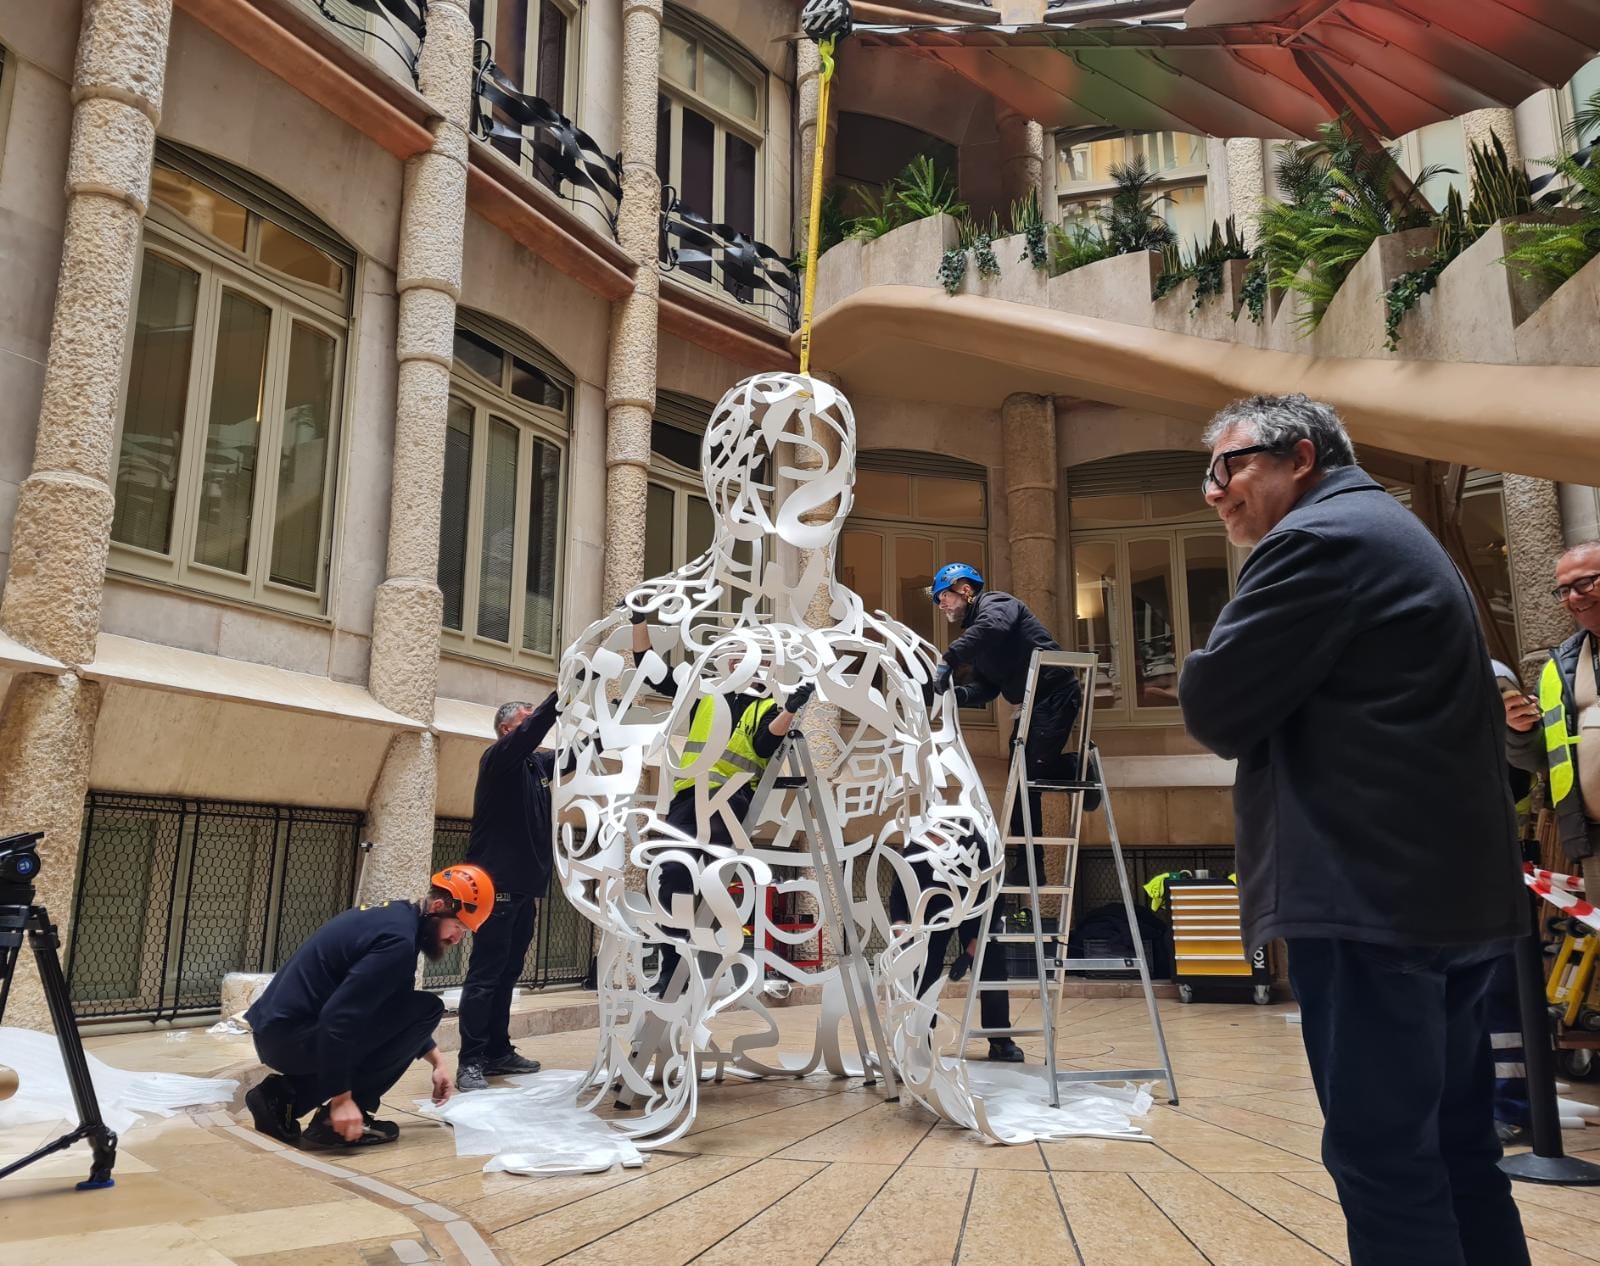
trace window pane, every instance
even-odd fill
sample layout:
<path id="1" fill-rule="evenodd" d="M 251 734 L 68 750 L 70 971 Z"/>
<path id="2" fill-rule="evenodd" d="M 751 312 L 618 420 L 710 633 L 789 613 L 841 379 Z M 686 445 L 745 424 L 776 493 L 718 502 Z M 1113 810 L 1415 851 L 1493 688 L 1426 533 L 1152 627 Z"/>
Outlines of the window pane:
<path id="1" fill-rule="evenodd" d="M 1197 488 L 1192 491 L 1149 493 L 1149 516 L 1152 521 L 1176 518 L 1203 513 L 1211 513 L 1205 503 L 1204 496 Z"/>
<path id="2" fill-rule="evenodd" d="M 1069 511 L 1072 524 L 1076 528 L 1092 525 L 1129 523 L 1138 523 L 1145 518 L 1146 510 L 1143 495 L 1135 493 L 1088 496 L 1071 496 L 1069 503 Z"/>
<path id="3" fill-rule="evenodd" d="M 682 34 L 666 27 L 661 34 L 660 57 L 660 73 L 663 78 L 692 90 L 696 88 L 695 65 L 695 44 Z"/>
<path id="4" fill-rule="evenodd" d="M 1075 645 L 1077 650 L 1097 655 L 1100 665 L 1095 692 L 1096 707 L 1118 707 L 1121 702 L 1117 649 L 1120 579 L 1117 573 L 1116 546 L 1114 542 L 1084 542 L 1075 545 L 1073 551 L 1075 594 Z"/>
<path id="5" fill-rule="evenodd" d="M 1110 204 L 1108 199 L 1096 197 L 1069 202 L 1062 204 L 1062 223 L 1066 229 L 1081 228 L 1091 231 L 1096 227 L 1100 210 Z"/>
<path id="6" fill-rule="evenodd" d="M 876 533 L 847 529 L 842 535 L 839 558 L 839 573 L 841 582 L 859 595 L 868 611 L 884 609 L 883 590 L 883 538 Z"/>
<path id="7" fill-rule="evenodd" d="M 1570 83 L 1572 105 L 1576 110 L 1585 107 L 1590 97 L 1600 91 L 1600 57 L 1588 62 L 1576 72 Z M 1595 138 L 1592 133 L 1578 139 L 1581 146 L 1592 143 Z"/>
<path id="8" fill-rule="evenodd" d="M 563 411 L 566 403 L 566 390 L 542 371 L 513 355 L 510 388 L 512 395 L 535 404 Z"/>
<path id="9" fill-rule="evenodd" d="M 504 362 L 504 354 L 499 347 L 487 340 L 461 327 L 457 327 L 454 336 L 454 358 L 461 365 L 498 386 L 501 382 Z"/>
<path id="10" fill-rule="evenodd" d="M 1518 646 L 1507 547 L 1503 494 L 1499 485 L 1468 492 L 1462 501 L 1461 525 L 1473 574 L 1488 603 L 1491 615 L 1508 646 Z"/>
<path id="11" fill-rule="evenodd" d="M 708 501 L 703 497 L 690 494 L 687 501 L 686 532 L 684 563 L 700 556 L 710 548 L 714 535 L 714 520 Z"/>
<path id="12" fill-rule="evenodd" d="M 1190 251 L 1196 241 L 1205 242 L 1209 237 L 1211 221 L 1206 212 L 1205 189 L 1201 184 L 1168 190 L 1158 209 L 1175 233 L 1178 241 L 1185 252 Z"/>
<path id="13" fill-rule="evenodd" d="M 755 235 L 756 178 L 756 149 L 746 141 L 729 133 L 724 136 L 724 200 L 723 221 L 753 239 Z M 752 295 L 749 285 L 738 285 L 725 276 L 724 287 L 747 303 Z"/>
<path id="14" fill-rule="evenodd" d="M 934 609 L 927 592 L 931 585 L 935 568 L 934 541 L 925 537 L 901 536 L 894 541 L 895 590 L 898 610 L 891 613 L 931 642 L 934 638 Z"/>
<path id="15" fill-rule="evenodd" d="M 985 485 L 978 481 L 929 476 L 914 476 L 913 483 L 917 516 L 922 520 L 981 525 L 985 523 Z"/>
<path id="16" fill-rule="evenodd" d="M 1464 200 L 1468 193 L 1468 162 L 1464 133 L 1460 119 L 1448 119 L 1419 129 L 1415 134 L 1419 164 L 1417 171 L 1430 166 L 1440 166 L 1452 169 L 1423 183 L 1420 187 L 1435 208 L 1442 208 L 1448 199 L 1449 190 L 1453 187 L 1461 189 Z"/>
<path id="17" fill-rule="evenodd" d="M 270 577 L 275 582 L 314 592 L 318 586 L 324 503 L 332 417 L 337 345 L 334 339 L 298 321 L 292 326 Z"/>
<path id="18" fill-rule="evenodd" d="M 1151 171 L 1158 173 L 1206 166 L 1205 137 L 1196 135 L 1172 132 L 1159 132 L 1132 136 L 1127 141 L 1129 157 L 1142 153 Z"/>
<path id="19" fill-rule="evenodd" d="M 271 222 L 263 220 L 260 227 L 259 258 L 263 265 L 280 273 L 341 294 L 344 288 L 344 269 L 342 265 L 311 243 Z"/>
<path id="20" fill-rule="evenodd" d="M 853 513 L 870 517 L 910 517 L 912 513 L 910 487 L 911 477 L 904 474 L 866 469 L 858 469 L 854 490 Z"/>
<path id="21" fill-rule="evenodd" d="M 518 431 L 512 424 L 498 418 L 490 418 L 484 486 L 479 585 L 476 628 L 480 636 L 504 642 L 509 640 L 515 539 Z"/>
<path id="22" fill-rule="evenodd" d="M 115 491 L 113 540 L 164 554 L 169 552 L 180 446 L 187 403 L 199 278 L 195 273 L 148 251 L 144 256 Z"/>
<path id="23" fill-rule="evenodd" d="M 558 111 L 566 111 L 565 76 L 567 53 L 567 20 L 562 8 L 550 0 L 541 0 L 539 8 L 539 25 L 536 64 L 535 92 Z M 536 154 L 533 161 L 534 177 L 553 190 L 558 190 L 560 178 L 544 157 Z"/>
<path id="24" fill-rule="evenodd" d="M 440 542 L 438 566 L 438 582 L 443 593 L 443 625 L 454 630 L 462 630 L 468 543 L 468 525 L 471 489 L 473 411 L 465 402 L 453 397 L 449 401 L 440 525 Z"/>
<path id="25" fill-rule="evenodd" d="M 704 96 L 718 106 L 739 117 L 753 121 L 757 119 L 759 111 L 756 86 L 714 51 L 708 49 L 704 56 L 705 83 L 703 89 Z"/>
<path id="26" fill-rule="evenodd" d="M 1135 702 L 1141 708 L 1177 706 L 1177 670 L 1172 601 L 1172 547 L 1168 539 L 1129 540 L 1128 551 L 1132 607 Z"/>
<path id="27" fill-rule="evenodd" d="M 245 249 L 247 214 L 244 207 L 185 175 L 157 164 L 152 171 L 151 200 L 173 211 L 201 232 L 241 252 Z"/>
<path id="28" fill-rule="evenodd" d="M 647 578 L 662 576 L 674 571 L 673 550 L 674 512 L 675 498 L 671 489 L 653 482 L 647 485 L 647 515 L 644 571 Z"/>
<path id="29" fill-rule="evenodd" d="M 195 562 L 242 574 L 247 570 L 271 312 L 267 307 L 235 291 L 224 289 L 218 324 L 213 384 L 207 426 L 205 460 L 194 554 Z"/>
<path id="30" fill-rule="evenodd" d="M 524 611 L 523 645 L 526 649 L 543 654 L 553 653 L 555 613 L 554 604 L 559 523 L 561 453 L 558 447 L 546 441 L 534 439 L 533 446 L 531 497 Z"/>
<path id="31" fill-rule="evenodd" d="M 528 21 L 528 0 L 498 0 L 496 7 L 496 29 L 493 39 L 494 60 L 507 77 L 521 90 L 525 84 L 526 40 Z M 496 148 L 520 166 L 521 162 L 521 138 L 503 138 L 492 141 Z M 497 109 L 494 117 L 516 131 L 517 123 Z"/>
<path id="32" fill-rule="evenodd" d="M 1058 146 L 1059 183 L 1063 185 L 1078 183 L 1110 183 L 1110 167 L 1123 161 L 1126 153 L 1126 142 L 1121 136 L 1097 141 L 1074 143 L 1069 140 L 1061 142 Z"/>
<path id="33" fill-rule="evenodd" d="M 714 220 L 714 167 L 715 127 L 707 118 L 686 107 L 681 109 L 682 127 L 681 186 L 679 192 L 682 203 L 708 220 Z M 684 266 L 685 270 L 707 281 L 711 279 L 711 265 L 707 263 L 691 263 Z"/>
<path id="34" fill-rule="evenodd" d="M 670 423 L 653 419 L 651 429 L 651 445 L 653 453 L 687 469 L 698 471 L 703 440 L 702 436 Z"/>
<path id="35" fill-rule="evenodd" d="M 1188 650 L 1199 650 L 1204 648 L 1219 615 L 1230 596 L 1227 541 L 1223 534 L 1185 538 L 1183 544 L 1189 627 Z"/>
<path id="36" fill-rule="evenodd" d="M 656 163 L 657 174 L 664 186 L 672 184 L 671 169 L 671 118 L 672 108 L 670 100 L 665 95 L 657 95 Z"/>

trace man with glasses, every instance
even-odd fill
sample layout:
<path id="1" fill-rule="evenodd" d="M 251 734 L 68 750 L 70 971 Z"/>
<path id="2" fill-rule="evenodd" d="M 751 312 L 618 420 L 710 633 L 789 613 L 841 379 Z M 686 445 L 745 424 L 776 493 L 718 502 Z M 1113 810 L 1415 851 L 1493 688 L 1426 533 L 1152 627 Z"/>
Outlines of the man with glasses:
<path id="1" fill-rule="evenodd" d="M 1505 695 L 1508 753 L 1511 763 L 1533 773 L 1549 773 L 1549 799 L 1555 811 L 1563 855 L 1574 861 L 1595 854 L 1600 838 L 1600 666 L 1600 540 L 1591 540 L 1571 547 L 1557 560 L 1553 593 L 1577 623 L 1577 631 L 1552 651 L 1540 674 L 1537 699 L 1516 693 Z"/>
<path id="2" fill-rule="evenodd" d="M 1237 761 L 1234 794 L 1241 917 L 1248 947 L 1284 937 L 1309 1065 L 1325 1119 L 1322 1152 L 1346 1213 L 1351 1265 L 1526 1266 L 1530 1259 L 1500 1156 L 1493 1115 L 1494 1065 L 1487 1037 L 1486 998 L 1497 960 L 1526 925 L 1515 817 L 1505 774 L 1504 714 L 1474 603 L 1457 568 L 1420 520 L 1357 466 L 1349 437 L 1332 409 L 1299 395 L 1240 400 L 1219 413 L 1204 436 L 1212 452 L 1204 489 L 1234 544 L 1251 550 L 1204 650 L 1187 656 L 1178 688 L 1189 733 L 1218 754 Z"/>

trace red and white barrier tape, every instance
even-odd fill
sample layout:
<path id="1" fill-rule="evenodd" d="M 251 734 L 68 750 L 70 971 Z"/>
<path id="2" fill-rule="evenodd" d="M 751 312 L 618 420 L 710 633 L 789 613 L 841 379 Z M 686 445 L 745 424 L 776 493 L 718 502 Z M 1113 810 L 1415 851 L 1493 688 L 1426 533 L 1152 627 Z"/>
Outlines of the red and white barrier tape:
<path id="1" fill-rule="evenodd" d="M 1547 871 L 1528 865 L 1524 869 L 1524 880 L 1528 887 L 1567 915 L 1600 932 L 1600 910 L 1577 893 L 1582 890 L 1583 880 Z"/>

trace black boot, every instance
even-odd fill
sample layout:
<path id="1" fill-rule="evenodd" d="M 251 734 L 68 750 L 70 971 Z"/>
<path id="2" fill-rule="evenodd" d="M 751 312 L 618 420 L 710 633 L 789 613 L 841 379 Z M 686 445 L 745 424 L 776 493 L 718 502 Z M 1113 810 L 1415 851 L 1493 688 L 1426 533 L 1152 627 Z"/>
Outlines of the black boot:
<path id="1" fill-rule="evenodd" d="M 286 1144 L 297 1147 L 301 1136 L 300 1125 L 293 1112 L 293 1092 L 287 1078 L 275 1073 L 270 1075 L 246 1094 L 245 1103 L 251 1114 L 254 1127 L 257 1131 Z"/>
<path id="2" fill-rule="evenodd" d="M 988 1059 L 992 1061 L 1003 1062 L 1024 1062 L 1026 1053 L 1009 1037 L 990 1039 Z"/>

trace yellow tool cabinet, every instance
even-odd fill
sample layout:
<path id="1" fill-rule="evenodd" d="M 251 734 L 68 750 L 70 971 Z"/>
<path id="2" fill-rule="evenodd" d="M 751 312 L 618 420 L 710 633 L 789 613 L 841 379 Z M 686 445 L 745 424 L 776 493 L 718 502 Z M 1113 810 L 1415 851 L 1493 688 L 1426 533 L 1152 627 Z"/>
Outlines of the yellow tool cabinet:
<path id="1" fill-rule="evenodd" d="M 1271 978 L 1264 947 L 1250 955 L 1242 941 L 1237 887 L 1232 883 L 1207 879 L 1170 879 L 1167 891 L 1173 931 L 1174 975 L 1181 1002 L 1193 1002 L 1195 986 L 1249 987 L 1258 1005 L 1271 1002 Z"/>

